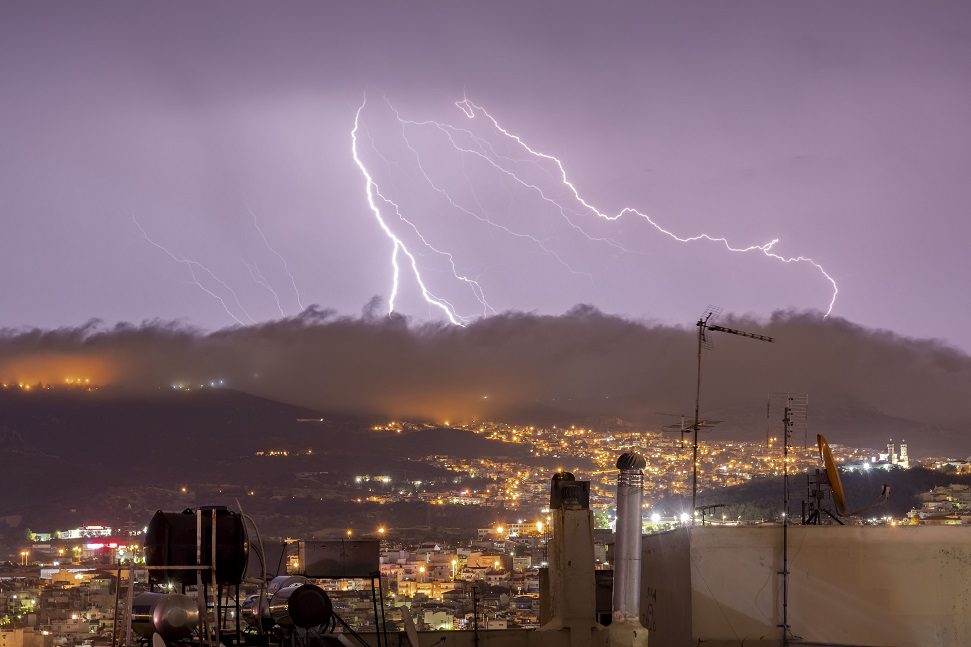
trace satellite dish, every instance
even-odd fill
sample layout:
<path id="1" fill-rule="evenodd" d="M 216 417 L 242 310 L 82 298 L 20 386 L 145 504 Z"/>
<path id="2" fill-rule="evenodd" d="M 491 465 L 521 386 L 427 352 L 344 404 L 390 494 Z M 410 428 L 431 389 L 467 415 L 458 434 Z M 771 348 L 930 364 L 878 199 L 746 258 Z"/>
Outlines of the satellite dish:
<path id="1" fill-rule="evenodd" d="M 817 441 L 821 458 L 822 458 L 831 489 L 833 501 L 838 515 L 842 516 L 846 516 L 846 502 L 845 493 L 836 464 L 826 438 L 821 434 L 817 434 Z"/>
<path id="2" fill-rule="evenodd" d="M 824 436 L 818 433 L 817 438 L 820 453 L 825 465 L 825 469 L 832 493 L 832 497 L 838 516 L 856 516 L 875 507 L 887 502 L 891 494 L 892 488 L 886 484 L 882 485 L 881 493 L 877 500 L 871 504 L 862 508 L 847 512 L 845 492 L 840 478 L 838 469 L 833 458 L 830 448 Z"/>
<path id="3" fill-rule="evenodd" d="M 419 647 L 420 643 L 415 623 L 407 607 L 405 606 L 401 606 L 397 608 L 400 610 L 402 619 L 410 647 Z"/>

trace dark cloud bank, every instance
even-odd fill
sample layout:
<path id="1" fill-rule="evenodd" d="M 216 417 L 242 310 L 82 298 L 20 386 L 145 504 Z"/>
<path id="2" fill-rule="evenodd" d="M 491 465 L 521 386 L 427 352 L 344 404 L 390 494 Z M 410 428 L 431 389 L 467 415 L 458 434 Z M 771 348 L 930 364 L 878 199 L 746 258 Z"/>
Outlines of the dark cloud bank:
<path id="1" fill-rule="evenodd" d="M 57 382 L 64 371 L 86 372 L 115 387 L 148 393 L 175 382 L 199 383 L 222 378 L 230 388 L 327 412 L 419 417 L 437 420 L 468 420 L 477 418 L 658 420 L 653 411 L 692 408 L 695 372 L 695 330 L 632 321 L 580 306 L 559 317 L 507 312 L 464 328 L 435 324 L 411 324 L 403 318 L 367 315 L 348 319 L 313 307 L 298 317 L 250 327 L 204 332 L 173 323 L 122 324 L 109 329 L 95 322 L 77 328 L 50 330 L 5 330 L 0 337 L 0 375 L 5 380 L 30 379 Z M 971 454 L 964 432 L 971 421 L 971 357 L 938 341 L 911 339 L 816 314 L 779 312 L 767 319 L 727 318 L 720 323 L 776 336 L 775 345 L 719 334 L 713 351 L 705 353 L 703 408 L 758 436 L 765 433 L 764 404 L 768 391 L 809 392 L 812 403 L 812 419 L 840 427 L 855 440 L 885 437 L 893 432 L 925 435 L 924 454 L 933 447 Z"/>

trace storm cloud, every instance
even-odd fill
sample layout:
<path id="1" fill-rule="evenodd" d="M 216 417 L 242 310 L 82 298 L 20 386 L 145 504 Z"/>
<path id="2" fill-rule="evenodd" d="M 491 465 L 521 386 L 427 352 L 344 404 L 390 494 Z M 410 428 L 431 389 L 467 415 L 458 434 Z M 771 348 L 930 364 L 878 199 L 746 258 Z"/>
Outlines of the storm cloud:
<path id="1" fill-rule="evenodd" d="M 78 328 L 5 330 L 0 338 L 0 375 L 6 382 L 53 383 L 81 376 L 117 389 L 148 393 L 176 384 L 199 385 L 222 379 L 226 387 L 327 412 L 459 421 L 478 419 L 620 419 L 655 422 L 657 410 L 692 410 L 697 335 L 693 327 L 673 327 L 607 315 L 587 306 L 578 306 L 562 316 L 508 313 L 481 320 L 467 327 L 411 323 L 404 318 L 366 314 L 355 319 L 312 307 L 297 317 L 257 325 L 204 332 L 176 323 L 151 322 L 104 327 L 95 321 Z M 808 392 L 817 404 L 815 412 L 833 416 L 844 410 L 877 416 L 876 420 L 907 420 L 931 429 L 961 430 L 971 419 L 971 357 L 938 341 L 913 339 L 814 314 L 781 311 L 766 319 L 726 318 L 721 323 L 774 336 L 774 345 L 716 333 L 713 349 L 704 356 L 703 410 L 754 411 L 764 406 L 766 392 Z"/>

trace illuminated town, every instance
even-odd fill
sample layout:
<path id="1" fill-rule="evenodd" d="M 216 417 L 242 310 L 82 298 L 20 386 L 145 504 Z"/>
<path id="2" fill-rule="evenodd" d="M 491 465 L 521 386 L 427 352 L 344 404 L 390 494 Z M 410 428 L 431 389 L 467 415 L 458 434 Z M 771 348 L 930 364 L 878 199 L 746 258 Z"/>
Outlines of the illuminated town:
<path id="1" fill-rule="evenodd" d="M 539 509 L 547 496 L 549 474 L 553 471 L 570 471 L 578 477 L 591 480 L 591 505 L 602 510 L 612 506 L 616 455 L 627 450 L 637 451 L 647 458 L 644 483 L 646 506 L 668 495 L 691 493 L 691 434 L 667 433 L 644 431 L 625 425 L 616 425 L 606 432 L 578 426 L 525 426 L 494 422 L 477 422 L 454 427 L 481 435 L 491 440 L 523 446 L 528 450 L 529 460 L 488 457 L 464 459 L 440 455 L 429 455 L 425 460 L 456 474 L 456 485 L 446 491 L 418 494 L 419 498 L 436 504 L 447 503 L 518 509 Z M 784 467 L 782 449 L 777 438 L 771 437 L 764 443 L 703 439 L 699 443 L 698 477 L 701 490 L 742 484 L 754 478 L 782 475 Z M 790 472 L 801 473 L 819 466 L 818 451 L 814 446 L 789 448 Z M 854 463 L 869 460 L 874 454 L 873 450 L 835 446 L 834 451 L 841 462 Z M 407 433 L 425 425 L 394 421 L 371 428 L 376 432 Z M 388 494 L 370 494 L 373 500 L 388 502 L 403 494 L 392 489 Z M 471 488 L 464 485 L 469 480 L 487 481 L 483 487 Z M 388 477 L 361 476 L 387 484 Z"/>
<path id="2" fill-rule="evenodd" d="M 692 491 L 691 435 L 617 421 L 595 425 L 519 425 L 490 421 L 439 424 L 393 420 L 365 426 L 359 432 L 376 441 L 391 439 L 434 450 L 435 443 L 415 440 L 429 433 L 451 433 L 491 444 L 492 452 L 432 452 L 407 459 L 406 464 L 431 470 L 419 477 L 393 464 L 374 461 L 372 470 L 342 469 L 310 471 L 310 466 L 327 457 L 329 448 L 304 438 L 305 444 L 267 445 L 233 458 L 293 479 L 271 479 L 258 482 L 175 481 L 164 493 L 170 509 L 202 505 L 211 501 L 244 506 L 257 518 L 293 530 L 289 535 L 266 534 L 266 546 L 279 545 L 283 573 L 300 573 L 295 537 L 373 541 L 379 543 L 380 589 L 385 597 L 385 627 L 400 632 L 411 621 L 421 631 L 531 629 L 541 625 L 541 580 L 548 563 L 553 521 L 550 505 L 550 476 L 565 470 L 590 483 L 595 570 L 609 577 L 616 516 L 617 456 L 634 449 L 645 457 L 642 525 L 645 533 L 684 529 L 696 523 L 730 526 L 779 525 L 778 510 L 754 507 L 692 520 L 685 497 Z M 147 528 L 138 514 L 121 523 L 117 513 L 93 523 L 63 530 L 29 530 L 0 571 L 0 633 L 4 647 L 107 646 L 117 643 L 126 622 L 127 568 L 135 569 L 135 594 L 148 590 L 144 548 Z M 758 443 L 727 439 L 707 429 L 699 436 L 698 483 L 700 493 L 731 492 L 736 486 L 778 480 L 787 466 L 777 436 Z M 898 473 L 917 466 L 957 476 L 969 472 L 969 462 L 955 458 L 910 459 L 907 444 L 890 442 L 885 450 L 833 445 L 834 454 L 846 473 Z M 961 525 L 971 523 L 969 486 L 955 483 L 921 493 L 919 504 L 906 515 L 879 515 L 862 521 L 877 525 Z M 368 579 L 318 579 L 343 619 L 359 632 L 377 630 Z M 9 384 L 2 387 L 30 399 L 61 389 L 81 392 L 83 398 L 102 387 L 76 377 L 57 384 Z M 818 449 L 798 442 L 788 450 L 789 474 L 803 474 L 821 467 Z M 346 507 L 347 526 L 323 526 L 307 505 Z M 114 498 L 127 505 L 150 506 L 150 488 L 129 488 Z M 191 397 L 188 392 L 221 389 L 218 379 L 209 384 L 177 385 L 173 398 Z M 437 510 L 451 521 L 445 523 L 416 519 L 414 509 Z M 301 430 L 326 423 L 325 418 L 298 418 Z M 243 583 L 240 595 L 255 595 L 259 588 Z M 406 505 L 412 516 L 391 516 Z M 461 511 L 477 514 L 459 520 Z"/>
<path id="3" fill-rule="evenodd" d="M 493 422 L 452 425 L 452 429 L 506 445 L 512 458 L 462 458 L 434 453 L 421 459 L 448 476 L 409 480 L 392 471 L 338 475 L 316 489 L 303 488 L 301 496 L 316 497 L 326 504 L 343 502 L 377 512 L 378 522 L 318 530 L 309 536 L 379 542 L 381 592 L 386 595 L 386 625 L 397 632 L 410 620 L 421 630 L 536 628 L 540 623 L 540 582 L 551 540 L 550 474 L 566 470 L 590 482 L 590 505 L 595 517 L 594 555 L 596 571 L 609 572 L 616 500 L 617 456 L 632 447 L 645 456 L 643 529 L 646 533 L 682 528 L 693 522 L 683 508 L 662 508 L 665 498 L 691 492 L 690 438 L 618 423 L 599 431 L 589 426 L 527 426 Z M 120 525 L 89 525 L 63 530 L 30 530 L 0 576 L 0 631 L 9 647 L 40 647 L 114 644 L 117 597 L 127 594 L 127 567 L 135 568 L 137 591 L 147 590 L 148 572 L 142 570 L 147 527 L 133 522 Z M 718 439 L 704 436 L 699 449 L 699 482 L 701 491 L 714 491 L 780 475 L 784 468 L 778 438 L 756 443 Z M 478 528 L 433 530 L 398 527 L 380 520 L 380 512 L 405 502 L 436 508 L 487 510 L 490 522 Z M 968 485 L 939 487 L 921 496 L 921 506 L 904 517 L 879 517 L 870 523 L 903 524 L 961 524 L 970 522 Z M 347 577 L 339 580 L 319 579 L 341 616 L 359 632 L 376 630 L 369 581 Z M 246 495 L 245 505 L 264 512 L 295 496 L 296 490 L 191 483 L 173 485 L 172 495 L 191 505 L 194 501 Z M 907 446 L 889 444 L 886 453 L 841 446 L 833 448 L 847 473 L 859 469 L 906 470 Z M 279 461 L 278 466 L 319 457 L 322 447 L 288 448 L 264 447 L 251 455 L 255 461 Z M 283 572 L 298 573 L 297 539 L 262 537 L 267 546 L 278 545 Z M 368 433 L 402 436 L 440 427 L 424 423 L 393 421 L 372 425 Z M 790 448 L 789 469 L 802 474 L 820 466 L 816 448 Z M 777 523 L 778 518 L 717 518 L 706 520 L 717 525 Z M 959 473 L 967 463 L 948 459 L 924 464 L 931 469 Z M 244 583 L 241 594 L 255 594 L 257 589 Z M 296 474 L 305 481 L 322 475 Z M 123 603 L 119 623 L 126 622 Z"/>

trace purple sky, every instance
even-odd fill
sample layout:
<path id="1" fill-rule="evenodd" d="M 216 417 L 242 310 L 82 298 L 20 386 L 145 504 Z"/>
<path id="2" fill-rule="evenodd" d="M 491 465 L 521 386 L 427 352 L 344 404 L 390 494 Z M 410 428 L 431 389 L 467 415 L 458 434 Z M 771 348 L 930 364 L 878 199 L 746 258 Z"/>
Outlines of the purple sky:
<path id="1" fill-rule="evenodd" d="M 971 183 L 971 6 L 967 3 L 613 3 L 304 3 L 157 3 L 5 3 L 0 8 L 0 223 L 0 326 L 67 326 L 95 316 L 110 321 L 179 318 L 210 329 L 235 323 L 217 299 L 192 285 L 189 270 L 144 240 L 133 219 L 176 255 L 201 261 L 237 292 L 239 302 L 197 267 L 197 277 L 243 322 L 280 317 L 275 297 L 245 266 L 257 267 L 288 315 L 300 309 L 280 259 L 262 242 L 248 208 L 291 271 L 303 301 L 357 314 L 372 296 L 390 297 L 392 243 L 368 208 L 364 179 L 351 154 L 351 130 L 364 94 L 359 154 L 384 194 L 399 203 L 412 228 L 381 204 L 392 231 L 412 253 L 429 289 L 466 315 L 480 313 L 479 288 L 493 308 L 558 313 L 581 301 L 615 313 L 689 323 L 707 303 L 763 316 L 779 308 L 826 309 L 832 287 L 811 265 L 781 263 L 758 253 L 732 254 L 715 242 L 674 242 L 637 217 L 607 223 L 572 200 L 548 160 L 520 161 L 527 156 L 478 117 L 470 121 L 454 104 L 465 93 L 536 150 L 557 156 L 584 199 L 608 215 L 633 206 L 682 238 L 706 232 L 742 247 L 780 238 L 774 253 L 815 258 L 840 284 L 834 315 L 911 335 L 940 337 L 968 350 L 967 334 Z M 473 130 L 479 145 L 568 211 L 559 208 L 478 157 L 451 149 L 442 131 L 424 125 L 404 130 L 433 182 L 474 215 L 455 209 L 425 181 L 385 97 L 410 121 L 437 120 Z M 443 312 L 425 303 L 401 255 L 399 310 L 418 318 L 438 318 Z M 446 253 L 478 288 L 453 278 Z M 424 248 L 416 231 L 440 252 Z"/>

